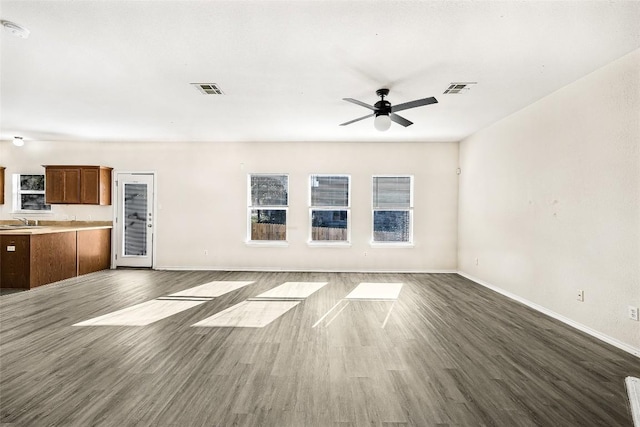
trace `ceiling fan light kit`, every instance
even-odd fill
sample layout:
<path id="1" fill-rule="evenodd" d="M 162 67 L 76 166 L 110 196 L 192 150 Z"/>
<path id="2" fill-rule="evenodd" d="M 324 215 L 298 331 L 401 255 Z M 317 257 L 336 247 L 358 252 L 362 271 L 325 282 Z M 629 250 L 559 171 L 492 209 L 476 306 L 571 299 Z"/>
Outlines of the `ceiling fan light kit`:
<path id="1" fill-rule="evenodd" d="M 22 147 L 24 145 L 24 141 L 22 137 L 20 136 L 14 136 L 13 143 L 14 145 L 18 147 Z"/>
<path id="2" fill-rule="evenodd" d="M 379 131 L 385 131 L 389 129 L 391 125 L 391 120 L 388 114 L 378 114 L 374 119 L 374 127 Z"/>
<path id="3" fill-rule="evenodd" d="M 344 126 L 370 117 L 374 117 L 374 127 L 379 131 L 385 131 L 389 129 L 392 121 L 405 127 L 410 126 L 412 122 L 395 113 L 395 112 L 421 106 L 433 104 L 439 102 L 433 97 L 420 99 L 393 106 L 389 102 L 384 99 L 389 93 L 389 89 L 385 88 L 380 88 L 375 93 L 382 99 L 372 106 L 361 101 L 356 100 L 352 98 L 343 98 L 343 100 L 365 107 L 373 111 L 373 113 L 347 122 L 341 124 L 340 126 Z"/>

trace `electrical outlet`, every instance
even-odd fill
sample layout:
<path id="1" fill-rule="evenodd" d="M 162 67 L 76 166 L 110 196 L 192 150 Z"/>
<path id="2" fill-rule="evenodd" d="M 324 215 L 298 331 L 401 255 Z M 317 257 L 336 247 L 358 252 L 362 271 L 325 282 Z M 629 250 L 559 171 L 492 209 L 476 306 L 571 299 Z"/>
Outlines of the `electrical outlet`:
<path id="1" fill-rule="evenodd" d="M 584 290 L 580 290 L 580 288 L 577 292 L 577 300 L 583 302 L 584 300 Z"/>
<path id="2" fill-rule="evenodd" d="M 639 319 L 639 311 L 638 307 L 630 306 L 628 306 L 628 315 L 629 319 L 636 321 L 640 320 Z"/>
<path id="3" fill-rule="evenodd" d="M 207 251 L 205 248 L 204 253 L 205 256 L 208 255 L 208 249 Z"/>

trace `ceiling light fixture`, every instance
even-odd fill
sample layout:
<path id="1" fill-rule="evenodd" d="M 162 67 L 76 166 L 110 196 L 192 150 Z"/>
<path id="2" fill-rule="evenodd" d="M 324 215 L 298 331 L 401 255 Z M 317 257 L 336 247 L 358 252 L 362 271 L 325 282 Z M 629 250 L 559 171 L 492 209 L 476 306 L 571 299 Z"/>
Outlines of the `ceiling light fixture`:
<path id="1" fill-rule="evenodd" d="M 4 20 L 0 20 L 0 22 L 5 29 L 13 35 L 20 38 L 25 38 L 25 39 L 29 37 L 30 31 L 24 27 L 20 26 L 20 25 L 13 22 Z"/>
<path id="2" fill-rule="evenodd" d="M 24 141 L 22 137 L 18 136 L 14 136 L 13 143 L 14 145 L 18 147 L 22 147 L 24 145 Z"/>

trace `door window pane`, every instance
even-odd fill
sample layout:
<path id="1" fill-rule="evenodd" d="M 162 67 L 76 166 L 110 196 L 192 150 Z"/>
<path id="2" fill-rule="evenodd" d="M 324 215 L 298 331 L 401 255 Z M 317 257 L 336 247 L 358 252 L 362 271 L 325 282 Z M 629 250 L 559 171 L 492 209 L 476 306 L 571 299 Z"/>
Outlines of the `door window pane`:
<path id="1" fill-rule="evenodd" d="M 133 256 L 146 256 L 147 252 L 147 247 L 146 243 L 147 235 L 147 184 L 125 183 L 124 194 L 124 255 Z"/>

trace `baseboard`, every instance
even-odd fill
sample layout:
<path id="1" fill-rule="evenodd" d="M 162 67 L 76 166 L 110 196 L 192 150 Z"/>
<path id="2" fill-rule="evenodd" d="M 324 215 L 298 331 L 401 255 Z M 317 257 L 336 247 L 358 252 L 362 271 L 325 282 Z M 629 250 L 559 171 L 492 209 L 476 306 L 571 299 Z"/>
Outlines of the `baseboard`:
<path id="1" fill-rule="evenodd" d="M 322 273 L 366 273 L 409 274 L 458 274 L 458 271 L 454 269 L 448 270 L 374 270 L 371 269 L 365 270 L 331 269 L 295 268 L 254 267 L 223 267 L 201 266 L 156 266 L 153 270 L 180 271 L 219 271 L 256 272 L 299 272 Z"/>
<path id="2" fill-rule="evenodd" d="M 580 323 L 550 310 L 542 306 L 527 300 L 519 296 L 461 271 L 457 271 L 458 274 L 480 285 L 521 303 L 531 308 L 566 324 L 570 326 L 629 353 L 640 358 L 640 349 L 629 345 L 615 338 L 609 336 Z"/>

